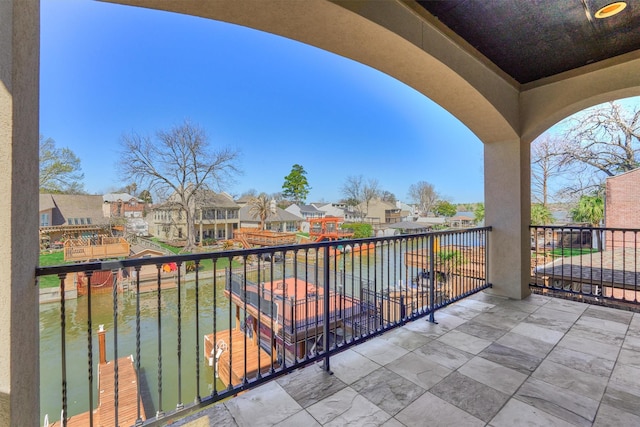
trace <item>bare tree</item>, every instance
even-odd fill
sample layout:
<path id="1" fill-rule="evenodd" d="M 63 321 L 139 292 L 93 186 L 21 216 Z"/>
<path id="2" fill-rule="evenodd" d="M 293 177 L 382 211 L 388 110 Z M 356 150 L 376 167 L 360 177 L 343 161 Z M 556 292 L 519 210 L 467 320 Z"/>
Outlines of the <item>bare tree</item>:
<path id="1" fill-rule="evenodd" d="M 394 204 L 398 201 L 396 197 L 393 193 L 387 190 L 385 190 L 381 192 L 380 196 L 383 201 Z"/>
<path id="2" fill-rule="evenodd" d="M 551 180 L 561 174 L 564 170 L 562 163 L 562 157 L 559 152 L 562 145 L 562 141 L 548 134 L 544 134 L 531 143 L 531 192 L 532 198 L 535 203 L 539 203 L 546 207 L 549 201 Z"/>
<path id="3" fill-rule="evenodd" d="M 239 156 L 238 152 L 228 148 L 215 149 L 210 145 L 205 132 L 201 127 L 186 121 L 182 124 L 174 127 L 167 131 L 158 131 L 155 140 L 135 133 L 125 134 L 121 139 L 121 151 L 117 166 L 123 181 L 128 182 L 135 181 L 164 198 L 170 197 L 171 202 L 177 204 L 185 214 L 186 222 L 186 250 L 195 248 L 195 214 L 198 207 L 198 198 L 213 186 L 220 188 L 230 183 L 239 171 L 236 164 Z"/>
<path id="4" fill-rule="evenodd" d="M 433 185 L 425 181 L 420 181 L 415 184 L 412 184 L 409 188 L 409 197 L 418 207 L 419 211 L 427 215 L 433 208 L 435 204 L 440 198 Z"/>
<path id="5" fill-rule="evenodd" d="M 567 123 L 568 128 L 564 136 L 565 142 L 558 152 L 561 157 L 561 166 L 568 168 L 572 175 L 580 177 L 580 189 L 574 185 L 573 192 L 591 192 L 602 184 L 603 178 L 631 170 L 640 165 L 640 106 L 630 109 L 624 108 L 620 103 L 610 102 L 585 111 L 572 117 Z"/>
<path id="6" fill-rule="evenodd" d="M 376 179 L 368 179 L 366 182 L 362 174 L 358 176 L 348 176 L 345 181 L 341 189 L 343 195 L 347 204 L 354 207 L 358 214 L 363 219 L 367 217 L 370 201 L 379 196 L 381 192 L 380 185 Z"/>

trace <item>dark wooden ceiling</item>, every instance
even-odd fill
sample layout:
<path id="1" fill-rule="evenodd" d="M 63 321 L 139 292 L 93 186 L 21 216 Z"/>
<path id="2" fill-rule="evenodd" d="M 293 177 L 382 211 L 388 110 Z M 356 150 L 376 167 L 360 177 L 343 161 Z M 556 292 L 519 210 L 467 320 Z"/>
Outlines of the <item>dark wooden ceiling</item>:
<path id="1" fill-rule="evenodd" d="M 640 0 L 626 0 L 627 7 L 617 15 L 602 19 L 595 18 L 596 10 L 614 0 L 438 0 L 434 1 L 417 1 L 419 5 L 466 41 L 501 69 L 521 84 L 530 82 L 640 49 Z"/>

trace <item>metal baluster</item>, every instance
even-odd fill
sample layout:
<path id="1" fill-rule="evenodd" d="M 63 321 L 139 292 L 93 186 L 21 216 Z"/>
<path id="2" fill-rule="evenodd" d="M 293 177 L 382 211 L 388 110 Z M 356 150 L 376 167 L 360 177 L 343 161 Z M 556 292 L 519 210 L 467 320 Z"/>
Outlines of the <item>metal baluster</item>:
<path id="1" fill-rule="evenodd" d="M 269 279 L 270 287 L 270 291 L 271 311 L 272 315 L 270 317 L 270 334 L 271 338 L 270 340 L 272 359 L 271 363 L 270 372 L 271 374 L 275 373 L 273 356 L 275 355 L 277 361 L 277 350 L 274 323 L 274 317 L 277 323 L 277 317 L 278 313 L 274 295 L 273 290 L 273 286 L 274 276 L 273 269 L 270 269 L 270 281 Z"/>
<path id="2" fill-rule="evenodd" d="M 283 311 L 282 315 L 283 321 L 282 348 L 282 369 L 286 369 L 287 365 L 286 342 L 286 308 L 287 296 L 286 273 L 286 263 L 283 263 L 282 275 L 283 289 L 283 305 L 282 303 Z M 271 266 L 272 270 L 274 269 L 273 256 L 271 259 Z"/>
<path id="3" fill-rule="evenodd" d="M 256 290 L 258 295 L 257 302 L 258 306 L 257 309 L 256 330 L 255 332 L 257 340 L 258 345 L 257 352 L 258 367 L 256 379 L 262 379 L 261 368 L 261 359 L 260 336 L 260 328 L 262 315 L 262 311 L 261 303 L 264 296 L 262 291 L 261 276 L 261 259 L 258 255 L 257 267 L 257 271 Z M 273 253 L 272 256 L 273 259 Z"/>
<path id="4" fill-rule="evenodd" d="M 228 361 L 230 377 L 229 378 L 228 390 L 231 391 L 233 387 L 231 379 L 233 370 L 232 369 L 233 351 L 232 328 L 232 317 L 233 305 L 230 297 L 229 300 L 228 321 L 229 329 L 228 337 L 229 345 L 228 343 L 229 353 Z M 234 293 L 233 279 L 231 269 L 232 263 L 232 259 L 230 256 L 229 261 L 229 267 L 227 271 L 227 283 L 229 284 L 230 290 L 229 288 L 230 293 Z M 240 292 L 240 289 L 237 290 Z"/>
<path id="5" fill-rule="evenodd" d="M 430 273 L 429 277 L 430 289 L 430 299 L 429 318 L 429 322 L 436 323 L 434 318 L 435 304 L 435 258 L 435 237 L 432 233 L 429 237 L 429 260 L 430 264 L 429 267 Z"/>
<path id="6" fill-rule="evenodd" d="M 62 402 L 61 425 L 65 427 L 67 426 L 67 386 L 66 363 L 66 319 L 65 296 L 65 282 L 66 274 L 62 273 L 57 275 L 60 280 L 61 310 L 61 347 L 62 355 L 61 353 L 62 375 Z"/>
<path id="7" fill-rule="evenodd" d="M 489 230 L 484 230 L 484 248 L 485 252 L 484 257 L 485 279 L 485 284 L 489 284 L 490 286 L 489 279 L 489 263 L 490 255 L 489 257 L 490 251 L 490 237 Z"/>
<path id="8" fill-rule="evenodd" d="M 136 278 L 136 371 L 137 403 L 136 401 L 137 413 L 136 426 L 141 426 L 143 422 L 141 415 L 141 380 L 140 382 L 141 374 L 141 334 L 140 319 L 141 315 L 140 310 L 140 278 L 141 266 L 135 266 Z"/>
<path id="9" fill-rule="evenodd" d="M 247 336 L 246 332 L 247 324 L 247 268 L 248 256 L 245 255 L 243 265 L 244 280 L 243 293 L 243 311 L 244 327 L 243 331 L 242 324 L 240 329 L 243 334 L 244 356 L 244 364 L 243 377 L 242 384 L 248 384 L 247 371 Z"/>
<path id="10" fill-rule="evenodd" d="M 375 315 L 374 326 L 378 321 L 378 317 L 377 312 L 378 308 L 377 279 L 377 260 L 378 248 L 381 247 L 377 241 L 376 246 L 374 253 L 373 262 L 373 273 L 374 281 L 373 279 L 374 289 L 374 310 L 376 311 Z M 370 286 L 371 282 L 371 270 L 370 268 L 371 264 L 370 259 L 368 256 L 367 277 L 367 286 Z M 365 316 L 366 328 L 367 335 L 369 332 L 370 320 L 368 312 Z M 382 316 L 383 306 L 382 297 L 380 303 L 381 304 L 380 311 Z M 360 338 L 363 334 L 362 328 L 361 329 Z"/>
<path id="11" fill-rule="evenodd" d="M 196 392 L 194 400 L 194 403 L 200 403 L 201 400 L 200 395 L 200 362 L 199 364 L 200 349 L 199 345 L 201 337 L 200 338 L 199 317 L 199 269 L 200 261 L 198 258 L 195 262 L 195 318 L 196 322 L 195 327 L 195 331 L 196 337 L 195 342 L 196 364 Z M 216 279 L 215 272 L 215 259 L 213 265 L 213 274 L 214 300 L 213 306 L 215 311 L 215 283 Z M 215 337 L 214 335 L 213 348 L 215 352 Z M 214 376 L 214 392 L 215 390 L 215 374 Z M 215 332 L 215 325 L 214 327 L 214 334 Z M 215 318 L 215 312 L 214 313 L 214 320 Z"/>
<path id="12" fill-rule="evenodd" d="M 181 365 L 181 326 L 182 316 L 181 309 L 181 270 L 182 264 L 179 260 L 177 263 L 177 318 L 177 351 L 178 385 L 178 402 L 176 406 L 176 410 L 180 410 L 184 408 L 184 405 L 182 401 L 181 384 L 182 384 Z M 196 296 L 197 294 L 197 281 L 196 283 Z M 186 273 L 186 266 L 185 268 L 185 275 Z M 197 307 L 197 301 L 196 303 L 196 309 Z M 196 323 L 197 325 L 197 318 Z"/>
<path id="13" fill-rule="evenodd" d="M 88 293 L 87 294 L 87 328 L 88 350 L 88 370 L 89 392 L 89 423 L 90 427 L 93 427 L 93 364 L 92 341 L 92 324 L 91 301 L 91 283 L 92 271 L 86 272 Z"/>
<path id="14" fill-rule="evenodd" d="M 638 238 L 638 232 L 634 230 L 634 246 L 633 246 L 635 251 L 634 254 L 634 290 L 634 302 L 638 302 L 637 296 L 638 294 Z"/>
<path id="15" fill-rule="evenodd" d="M 161 305 L 161 285 L 162 281 L 161 276 L 162 264 L 156 264 L 157 270 L 157 326 L 158 348 L 158 368 L 157 372 L 158 386 L 158 408 L 156 414 L 156 419 L 164 418 L 164 413 L 162 409 L 162 329 L 161 312 L 162 314 Z"/>
<path id="16" fill-rule="evenodd" d="M 318 344 L 319 316 L 319 307 L 318 303 L 319 295 L 318 289 L 319 279 L 319 259 L 321 247 L 316 249 L 316 261 L 314 265 L 314 283 L 316 286 L 316 290 L 314 294 L 315 312 L 315 325 L 314 334 L 315 347 L 314 356 L 318 355 Z"/>
<path id="17" fill-rule="evenodd" d="M 218 258 L 214 258 L 213 261 L 213 333 L 213 351 L 217 351 L 215 346 L 218 341 L 218 311 L 216 308 L 218 282 L 218 278 L 216 274 Z M 200 403 L 200 363 L 199 356 L 200 350 L 197 343 L 200 341 L 198 323 L 196 323 L 196 379 L 197 377 L 196 403 Z M 216 378 L 217 370 L 218 368 L 214 360 L 213 377 L 213 393 L 211 393 L 214 397 L 218 395 L 218 390 Z M 196 280 L 198 280 L 198 272 L 197 268 L 198 264 L 196 262 Z"/>
<path id="18" fill-rule="evenodd" d="M 324 335 L 323 340 L 323 349 L 325 354 L 324 361 L 324 369 L 327 373 L 331 373 L 330 367 L 329 344 L 329 335 L 330 331 L 329 324 L 329 314 L 330 308 L 329 299 L 330 283 L 329 285 L 330 278 L 330 274 L 329 270 L 330 266 L 330 247 L 325 245 L 324 261 L 323 265 L 324 271 L 324 282 L 323 286 L 324 290 L 324 303 L 323 326 L 323 331 Z M 337 247 L 335 249 L 337 252 Z"/>
<path id="19" fill-rule="evenodd" d="M 354 299 L 355 260 L 355 255 L 352 253 L 351 264 L 351 300 L 352 304 L 349 316 L 350 320 L 352 323 L 355 316 L 354 310 L 356 309 L 356 305 Z M 362 276 L 361 272 L 362 270 L 362 251 L 359 257 L 359 277 L 361 280 Z M 343 288 L 343 292 L 346 298 L 347 289 L 346 276 L 346 266 L 345 271 Z M 360 298 L 358 311 L 362 311 L 363 298 Z M 346 329 L 345 327 L 344 343 L 348 345 L 347 338 Z M 354 341 L 355 332 L 352 327 L 351 341 Z M 370 248 L 367 245 L 367 254 Z"/>
<path id="20" fill-rule="evenodd" d="M 119 396 L 119 382 L 118 349 L 117 345 L 118 341 L 118 330 L 117 326 L 118 316 L 117 289 L 117 270 L 111 270 L 113 282 L 112 285 L 113 307 L 113 320 L 114 342 L 114 412 L 115 410 L 114 419 L 114 425 L 118 427 L 118 408 L 119 404 L 118 400 Z"/>
<path id="21" fill-rule="evenodd" d="M 309 312 L 308 287 L 305 287 L 305 292 L 304 290 L 305 296 L 305 343 L 304 347 L 305 353 L 305 360 L 308 360 L 309 354 L 309 350 L 307 347 L 309 340 Z M 305 283 L 309 283 L 308 276 L 308 249 L 305 249 L 305 259 L 304 272 L 305 276 L 304 277 Z M 294 258 L 297 265 L 297 252 L 295 252 Z"/>

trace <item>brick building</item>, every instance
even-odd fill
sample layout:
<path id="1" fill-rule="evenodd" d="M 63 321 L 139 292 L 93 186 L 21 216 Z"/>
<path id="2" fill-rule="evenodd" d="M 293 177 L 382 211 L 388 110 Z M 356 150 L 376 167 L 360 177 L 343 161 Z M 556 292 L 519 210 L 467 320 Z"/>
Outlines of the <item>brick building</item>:
<path id="1" fill-rule="evenodd" d="M 640 167 L 631 171 L 612 177 L 607 178 L 606 183 L 605 212 L 605 226 L 608 228 L 640 229 Z M 607 248 L 627 246 L 625 247 L 633 247 L 640 242 L 635 242 L 635 235 L 631 233 L 626 233 L 623 240 L 623 233 L 616 233 L 616 238 L 613 242 L 610 238 L 607 242 Z"/>

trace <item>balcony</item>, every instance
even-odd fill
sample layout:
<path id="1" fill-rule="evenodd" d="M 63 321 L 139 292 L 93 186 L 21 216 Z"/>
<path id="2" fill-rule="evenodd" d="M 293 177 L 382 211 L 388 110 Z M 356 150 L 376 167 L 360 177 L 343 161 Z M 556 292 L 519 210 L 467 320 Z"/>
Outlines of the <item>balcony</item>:
<path id="1" fill-rule="evenodd" d="M 436 324 L 419 319 L 332 357 L 331 364 L 332 375 L 325 374 L 320 363 L 310 366 L 180 420 L 171 425 L 193 427 L 203 425 L 249 426 L 290 425 L 295 426 L 344 425 L 515 426 L 524 425 L 547 426 L 640 426 L 640 314 L 534 294 L 523 300 L 514 300 L 478 293 L 436 312 Z"/>
<path id="2" fill-rule="evenodd" d="M 417 2 L 365 2 L 364 8 L 349 2 L 261 2 L 259 12 L 241 2 L 227 1 L 214 8 L 197 1 L 173 2 L 148 1 L 146 6 L 244 25 L 294 39 L 353 59 L 389 74 L 437 102 L 464 123 L 485 144 L 484 168 L 486 223 L 494 226 L 491 249 L 486 256 L 491 268 L 487 277 L 494 285 L 494 292 L 517 299 L 524 298 L 529 294 L 529 225 L 530 183 L 529 142 L 560 119 L 598 102 L 638 95 L 640 58 L 631 49 L 627 55 L 611 51 L 609 60 L 569 70 L 552 70 L 543 81 L 529 83 L 493 66 L 500 62 L 470 55 L 467 43 L 443 30 L 433 17 L 425 16 Z M 4 280 L 1 286 L 0 310 L 6 321 L 0 332 L 2 352 L 0 359 L 0 412 L 11 425 L 37 425 L 38 416 L 32 408 L 43 406 L 39 397 L 38 364 L 48 360 L 38 355 L 38 314 L 34 267 L 37 263 L 37 232 L 32 223 L 38 212 L 37 146 L 39 123 L 39 35 L 40 21 L 38 0 L 11 0 L 1 3 L 7 19 L 0 38 L 10 54 L 2 56 L 2 96 L 0 107 L 4 118 L 0 140 L 3 151 L 0 170 L 6 202 L 0 210 L 0 239 L 6 254 L 1 261 Z M 608 415 L 612 425 L 638 424 L 636 420 L 611 409 L 618 397 L 610 396 L 600 407 L 598 417 Z M 522 44 L 509 41 L 500 45 L 524 56 L 524 71 L 537 61 L 528 55 L 536 49 L 522 49 Z M 524 15 L 505 13 L 504 28 L 515 29 L 529 11 L 519 8 Z M 597 48 L 592 39 L 574 40 L 586 56 L 574 64 L 585 64 L 591 47 Z M 569 291 L 575 298 L 582 298 L 588 287 L 565 289 L 559 284 L 544 292 Z M 579 20 L 586 26 L 592 25 L 581 13 L 561 15 L 566 25 Z M 478 27 L 478 18 L 497 16 L 483 13 L 460 21 Z M 554 8 L 535 7 L 543 22 L 545 13 L 556 16 Z M 625 357 L 629 365 L 634 364 L 623 346 L 618 363 Z M 121 268 L 116 264 L 98 265 L 92 264 L 91 268 Z M 81 327 L 90 338 L 95 324 Z M 140 1 L 122 0 L 118 3 L 140 6 Z M 86 359 L 78 365 L 71 372 L 84 371 Z M 155 306 L 147 303 L 140 308 L 144 314 Z M 635 413 L 637 405 L 625 407 L 624 412 Z M 499 31 L 493 35 L 512 35 L 513 31 Z M 240 402 L 254 391 L 229 402 Z M 434 410 L 446 421 L 447 412 Z M 483 29 L 496 30 L 496 25 L 483 25 Z M 539 32 L 544 38 L 553 35 L 544 30 Z M 335 372 L 337 361 L 341 353 L 333 356 Z M 346 348 L 342 355 L 355 350 Z M 525 31 L 523 41 L 531 35 Z"/>
<path id="3" fill-rule="evenodd" d="M 638 284 L 636 247 L 628 244 L 639 230 L 549 228 L 532 230 L 533 236 L 547 236 L 531 254 L 545 258 L 532 269 L 532 286 L 540 293 L 519 301 L 484 293 L 489 265 L 484 252 L 491 242 L 489 228 L 345 241 L 80 265 L 40 268 L 38 275 L 57 274 L 64 289 L 66 275 L 81 270 L 93 285 L 102 269 L 114 271 L 112 295 L 87 295 L 73 304 L 63 301 L 40 322 L 46 348 L 53 332 L 52 344 L 63 356 L 44 370 L 61 372 L 59 381 L 40 380 L 48 397 L 44 407 L 62 407 L 66 426 L 85 425 L 89 419 L 141 425 L 254 425 L 257 418 L 265 425 L 301 425 L 381 424 L 385 423 L 451 425 L 596 425 L 616 419 L 619 425 L 636 425 L 640 420 L 640 314 L 602 306 L 606 304 L 637 310 L 635 295 Z M 142 294 L 141 271 L 158 270 L 154 294 Z M 166 288 L 161 271 L 172 263 L 178 271 L 173 289 Z M 95 318 L 107 323 L 107 331 L 96 333 L 109 349 L 95 348 Z M 181 265 L 194 260 L 196 267 L 210 260 L 211 266 L 188 273 Z M 88 362 L 91 374 L 67 369 L 79 361 Z M 571 271 L 569 285 L 550 274 L 555 271 Z M 594 273 L 599 266 L 596 259 L 615 269 L 608 275 Z M 603 251 L 594 250 L 591 237 L 600 235 Z M 560 293 L 592 304 L 549 297 Z M 613 286 L 610 277 L 633 278 Z M 121 289 L 120 277 L 126 277 L 127 291 Z M 586 252 L 592 261 L 588 266 L 582 253 Z M 105 404 L 106 391 L 114 398 Z M 590 279 L 577 286 L 578 277 Z M 214 268 L 228 261 L 227 269 Z"/>
<path id="4" fill-rule="evenodd" d="M 76 272 L 86 278 L 87 294 L 74 301 L 63 300 L 40 311 L 43 415 L 49 421 L 61 413 L 61 425 L 73 426 L 110 419 L 113 425 L 163 425 L 190 412 L 319 362 L 329 371 L 331 359 L 348 349 L 417 318 L 433 318 L 436 310 L 491 286 L 486 280 L 485 250 L 488 244 L 490 227 L 470 230 L 347 240 L 231 251 L 120 260 L 38 268 L 37 276 L 57 275 L 62 293 Z M 155 269 L 155 286 L 143 281 Z M 170 284 L 165 276 L 167 271 L 175 272 Z M 80 363 L 89 369 L 73 369 Z"/>

